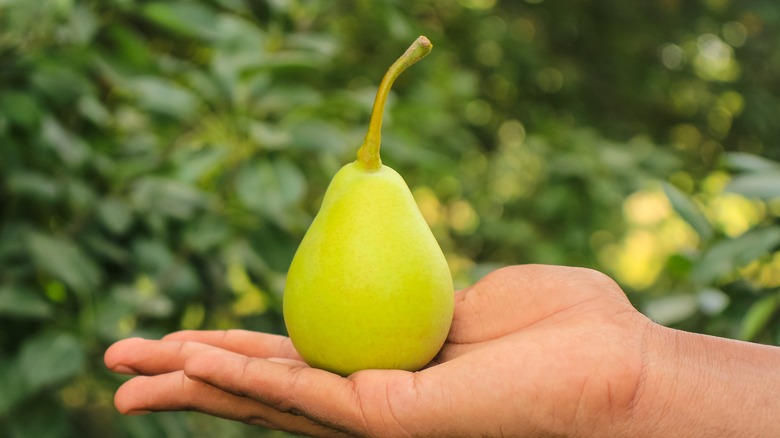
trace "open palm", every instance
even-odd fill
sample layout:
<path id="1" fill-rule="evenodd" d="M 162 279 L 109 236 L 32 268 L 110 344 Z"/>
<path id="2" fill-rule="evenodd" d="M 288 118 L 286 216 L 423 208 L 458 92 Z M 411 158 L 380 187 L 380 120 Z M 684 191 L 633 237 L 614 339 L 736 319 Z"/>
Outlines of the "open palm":
<path id="1" fill-rule="evenodd" d="M 152 411 L 193 410 L 231 419 L 314 436 L 488 436 L 591 435 L 595 429 L 615 433 L 630 420 L 631 407 L 641 384 L 643 337 L 650 322 L 634 310 L 619 287 L 606 276 L 586 269 L 528 265 L 496 270 L 471 287 L 457 293 L 452 327 L 445 345 L 431 364 L 417 373 L 393 370 L 365 370 L 343 377 L 304 365 L 287 337 L 246 331 L 188 331 L 173 333 L 160 340 L 127 339 L 114 344 L 105 354 L 106 365 L 115 372 L 138 375 L 120 387 L 114 400 L 122 413 L 143 413 Z"/>

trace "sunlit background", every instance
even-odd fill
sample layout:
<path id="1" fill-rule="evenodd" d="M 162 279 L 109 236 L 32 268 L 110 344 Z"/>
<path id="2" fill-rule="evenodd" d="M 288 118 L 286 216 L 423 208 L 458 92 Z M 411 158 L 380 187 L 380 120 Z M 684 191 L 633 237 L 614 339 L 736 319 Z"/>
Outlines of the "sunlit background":
<path id="1" fill-rule="evenodd" d="M 780 81 L 780 16 L 775 0 L 719 0 L 632 2 L 613 0 L 569 2 L 472 0 L 318 1 L 180 0 L 162 1 L 0 0 L 0 432 L 11 437 L 283 436 L 198 414 L 176 413 L 127 418 L 115 414 L 111 397 L 123 379 L 105 371 L 101 354 L 110 343 L 128 336 L 156 337 L 178 329 L 244 328 L 282 333 L 281 299 L 288 263 L 317 210 L 331 176 L 354 156 L 365 132 L 376 87 L 386 68 L 421 33 L 433 40 L 434 52 L 399 78 L 388 102 L 383 132 L 383 161 L 404 175 L 423 214 L 443 248 L 458 288 L 465 287 L 499 266 L 521 263 L 548 263 L 592 267 L 615 277 L 639 309 L 660 323 L 687 330 L 777 345 L 780 341 Z"/>

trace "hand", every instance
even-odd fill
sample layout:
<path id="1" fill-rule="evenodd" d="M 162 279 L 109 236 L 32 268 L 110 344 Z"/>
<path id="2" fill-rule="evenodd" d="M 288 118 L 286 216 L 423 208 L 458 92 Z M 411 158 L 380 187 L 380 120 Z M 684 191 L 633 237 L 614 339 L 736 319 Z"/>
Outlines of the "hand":
<path id="1" fill-rule="evenodd" d="M 314 436 L 518 436 L 561 435 L 618 436 L 626 432 L 642 382 L 644 334 L 654 325 L 633 308 L 619 287 L 606 276 L 587 269 L 530 265 L 506 268 L 493 272 L 471 287 L 457 293 L 453 324 L 446 343 L 434 361 L 422 371 L 364 370 L 345 378 L 304 365 L 287 337 L 236 330 L 174 333 L 158 341 L 129 339 L 116 343 L 104 354 L 107 367 L 115 372 L 141 375 L 126 382 L 115 394 L 117 410 L 128 415 L 156 411 L 193 410 L 221 417 Z"/>

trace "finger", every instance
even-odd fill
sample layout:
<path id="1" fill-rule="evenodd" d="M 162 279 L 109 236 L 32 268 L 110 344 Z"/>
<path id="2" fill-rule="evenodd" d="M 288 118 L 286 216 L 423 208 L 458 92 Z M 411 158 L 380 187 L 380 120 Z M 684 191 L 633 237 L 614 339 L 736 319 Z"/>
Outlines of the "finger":
<path id="1" fill-rule="evenodd" d="M 108 348 L 104 355 L 104 361 L 107 368 L 115 372 L 125 374 L 138 374 L 153 375 L 167 373 L 181 370 L 187 358 L 199 352 L 219 349 L 213 346 L 196 342 L 182 341 L 165 341 L 149 340 L 138 338 L 129 338 L 117 342 Z"/>
<path id="2" fill-rule="evenodd" d="M 306 367 L 309 365 L 304 362 L 305 361 L 283 358 L 266 358 L 269 360 L 275 362 L 297 367 Z"/>
<path id="3" fill-rule="evenodd" d="M 482 348 L 489 347 L 493 341 L 489 341 L 465 343 L 460 344 L 458 343 L 446 342 L 437 354 L 425 368 L 428 368 L 442 364 L 473 352 L 476 352 Z"/>
<path id="4" fill-rule="evenodd" d="M 453 321 L 447 341 L 454 343 L 474 343 L 496 338 L 529 326 L 560 311 L 597 298 L 617 298 L 625 304 L 629 303 L 619 287 L 607 276 L 589 269 L 540 265 L 519 265 L 496 270 L 470 287 L 456 294 Z"/>
<path id="5" fill-rule="evenodd" d="M 115 406 L 120 413 L 130 415 L 153 412 L 168 411 L 195 411 L 231 420 L 277 429 L 284 425 L 285 430 L 310 436 L 344 436 L 338 432 L 316 424 L 303 417 L 282 413 L 268 406 L 249 399 L 235 396 L 205 383 L 190 379 L 182 371 L 152 377 L 142 376 L 133 378 L 120 387 L 115 396 Z"/>
<path id="6" fill-rule="evenodd" d="M 192 356 L 187 362 L 184 369 L 187 376 L 207 383 L 237 396 L 250 398 L 270 406 L 282 413 L 301 415 L 318 424 L 350 434 L 364 429 L 364 421 L 362 417 L 358 398 L 351 380 L 326 371 L 305 366 L 298 366 L 273 360 L 257 359 L 223 351 L 219 352 L 208 352 Z"/>
<path id="7" fill-rule="evenodd" d="M 302 360 L 293 346 L 289 338 L 285 336 L 245 330 L 220 330 L 206 331 L 186 330 L 169 334 L 162 338 L 163 340 L 184 341 L 192 341 L 211 345 L 251 357 L 275 357 Z"/>
<path id="8" fill-rule="evenodd" d="M 160 374 L 182 369 L 184 363 L 188 357 L 197 352 L 221 348 L 237 352 L 244 355 L 255 357 L 276 357 L 299 361 L 302 360 L 287 337 L 240 330 L 230 330 L 226 331 L 189 331 L 179 332 L 166 336 L 161 341 L 131 338 L 120 341 L 109 347 L 104 356 L 105 365 L 114 372 L 126 374 Z"/>

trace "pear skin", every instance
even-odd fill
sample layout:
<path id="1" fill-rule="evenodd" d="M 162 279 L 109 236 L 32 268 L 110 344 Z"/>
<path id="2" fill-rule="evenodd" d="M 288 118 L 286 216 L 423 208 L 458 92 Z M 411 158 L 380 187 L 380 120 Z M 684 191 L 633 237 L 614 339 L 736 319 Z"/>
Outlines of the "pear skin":
<path id="1" fill-rule="evenodd" d="M 337 173 L 328 188 L 320 211 L 305 236 L 291 264 L 284 294 L 284 317 L 295 348 L 308 364 L 344 375 L 369 368 L 418 370 L 434 358 L 447 337 L 453 313 L 453 286 L 450 272 L 442 251 L 424 220 L 405 182 L 399 174 L 387 166 L 368 172 L 355 163 L 349 163 Z"/>

